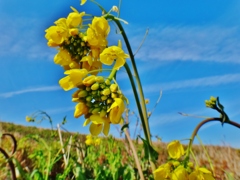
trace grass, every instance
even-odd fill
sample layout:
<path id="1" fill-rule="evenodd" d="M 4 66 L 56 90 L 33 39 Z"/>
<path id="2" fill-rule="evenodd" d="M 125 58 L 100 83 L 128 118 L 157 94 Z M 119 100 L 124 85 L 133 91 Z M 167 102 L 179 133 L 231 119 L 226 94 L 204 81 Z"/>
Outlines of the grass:
<path id="1" fill-rule="evenodd" d="M 62 137 L 64 144 L 65 154 L 70 153 L 64 160 L 61 146 L 58 135 L 56 130 L 45 129 L 27 126 L 18 125 L 4 122 L 0 122 L 0 133 L 10 133 L 14 135 L 18 143 L 17 150 L 13 156 L 19 163 L 25 176 L 30 179 L 33 177 L 36 179 L 47 177 L 44 179 L 71 179 L 74 175 L 74 171 L 79 171 L 78 175 L 79 179 L 115 179 L 119 180 L 125 177 L 125 179 L 139 179 L 138 175 L 129 145 L 124 139 L 116 139 L 112 137 L 106 139 L 102 139 L 102 143 L 98 146 L 91 146 L 87 147 L 85 144 L 86 136 L 67 132 L 62 132 Z M 209 157 L 212 163 L 213 171 L 217 180 L 230 179 L 240 179 L 240 150 L 232 148 L 228 146 L 205 146 L 193 145 L 193 151 L 199 165 L 200 166 L 205 166 L 210 169 Z M 152 179 L 152 173 L 147 160 L 143 156 L 143 151 L 142 144 L 135 144 L 139 156 L 141 161 L 141 165 L 144 173 L 145 179 Z M 167 160 L 168 156 L 166 148 L 168 144 L 161 142 L 155 142 L 154 145 L 159 154 L 157 162 L 157 165 L 164 164 Z M 6 160 L 0 155 L 0 170 L 1 172 L 0 179 L 5 179 L 10 176 Z M 0 147 L 6 150 L 6 152 L 10 153 L 12 146 L 11 141 L 7 138 L 2 138 L 0 142 Z M 37 178 L 37 173 L 30 177 L 33 173 L 39 171 L 39 177 Z M 49 173 L 45 172 L 46 167 L 49 171 Z M 71 147 L 67 145 L 71 143 Z M 68 159 L 68 163 L 64 162 Z M 205 151 L 207 152 L 208 156 L 206 155 Z"/>

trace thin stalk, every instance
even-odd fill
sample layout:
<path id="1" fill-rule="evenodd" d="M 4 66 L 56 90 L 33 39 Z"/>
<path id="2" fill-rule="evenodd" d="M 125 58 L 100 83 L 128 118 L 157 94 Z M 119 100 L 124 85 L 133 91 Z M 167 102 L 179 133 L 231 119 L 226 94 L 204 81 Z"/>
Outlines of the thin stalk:
<path id="1" fill-rule="evenodd" d="M 128 131 L 127 128 L 123 128 L 125 129 L 123 130 L 128 140 L 130 146 L 132 150 L 135 161 L 140 177 L 141 180 L 144 180 L 144 177 L 142 169 L 138 158 L 136 150 L 131 139 Z"/>
<path id="2" fill-rule="evenodd" d="M 140 106 L 136 105 L 139 107 L 142 107 L 140 108 L 139 108 L 139 112 L 141 119 L 143 125 L 144 123 L 145 135 L 145 136 L 150 145 L 152 145 L 150 131 L 147 114 L 146 103 L 145 105 L 145 100 L 141 83 L 134 57 L 131 47 L 126 34 L 119 20 L 117 19 L 112 15 L 109 14 L 105 16 L 107 17 L 105 18 L 113 20 L 117 25 L 118 27 L 119 28 L 124 40 L 129 53 L 130 59 L 131 60 L 134 73 L 134 74 L 136 78 L 137 85 L 139 92 L 140 96 Z M 136 101 L 139 101 L 139 99 L 138 94 L 135 94 L 135 97 Z M 131 84 L 134 89 L 135 85 L 134 80 Z M 133 75 L 130 73 L 128 73 L 129 77 Z M 127 64 L 126 62 L 125 65 Z M 126 69 L 126 66 L 125 67 Z M 140 110 L 141 109 L 143 110 Z"/>
<path id="3" fill-rule="evenodd" d="M 140 101 L 138 97 L 138 95 L 136 87 L 134 83 L 134 80 L 129 67 L 127 63 L 125 63 L 124 66 L 128 75 L 129 75 L 129 79 L 132 86 L 133 92 L 136 102 L 137 107 L 139 112 L 140 120 L 141 118 L 144 133 L 148 142 L 150 142 L 150 140 L 148 136 L 147 135 L 148 133 L 146 125 L 143 121 L 144 118 L 141 106 Z"/>
<path id="4" fill-rule="evenodd" d="M 64 166 L 67 167 L 67 160 L 64 147 L 61 133 L 60 126 L 58 123 L 57 126 L 59 137 L 60 142 L 62 149 L 63 156 L 64 160 Z"/>

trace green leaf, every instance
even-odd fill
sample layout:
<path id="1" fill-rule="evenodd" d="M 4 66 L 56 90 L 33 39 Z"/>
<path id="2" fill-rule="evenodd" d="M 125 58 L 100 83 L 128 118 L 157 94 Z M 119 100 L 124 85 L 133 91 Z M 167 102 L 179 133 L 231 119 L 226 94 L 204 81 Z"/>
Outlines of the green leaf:
<path id="1" fill-rule="evenodd" d="M 143 144 L 145 152 L 145 158 L 147 159 L 151 159 L 152 161 L 156 161 L 158 158 L 158 152 L 155 150 L 153 148 L 148 142 L 148 141 L 144 139 L 139 136 L 138 136 L 143 142 Z"/>

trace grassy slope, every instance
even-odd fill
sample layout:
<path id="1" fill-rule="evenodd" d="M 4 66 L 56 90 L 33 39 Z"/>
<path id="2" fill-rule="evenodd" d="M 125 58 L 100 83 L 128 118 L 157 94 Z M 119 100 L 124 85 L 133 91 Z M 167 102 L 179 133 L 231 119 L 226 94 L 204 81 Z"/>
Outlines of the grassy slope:
<path id="1" fill-rule="evenodd" d="M 236 149 L 230 147 L 214 146 L 206 146 L 205 148 L 212 162 L 215 173 L 219 178 L 219 179 L 223 179 L 225 173 L 228 172 L 234 173 L 237 180 L 240 176 L 240 151 Z M 37 128 L 33 126 L 27 126 L 17 125 L 12 123 L 0 122 L 0 134 L 5 132 L 10 133 L 14 135 L 18 141 L 22 138 L 30 134 L 37 134 L 41 137 L 45 139 L 48 143 L 53 144 L 53 141 L 59 141 L 57 136 L 50 138 L 53 132 L 58 133 L 49 129 Z M 206 166 L 211 169 L 208 158 L 204 152 L 203 148 L 199 146 L 194 146 L 193 150 L 197 160 L 200 166 Z M 167 158 L 166 143 L 159 143 L 155 143 L 155 146 L 159 153 L 158 164 L 166 163 Z M 65 140 L 70 137 L 74 133 L 63 132 L 62 135 Z M 81 141 L 85 141 L 85 135 L 78 135 Z M 25 157 L 19 157 L 19 159 L 23 159 Z M 1 140 L 0 143 L 1 146 Z M 27 147 L 26 143 L 25 144 Z"/>

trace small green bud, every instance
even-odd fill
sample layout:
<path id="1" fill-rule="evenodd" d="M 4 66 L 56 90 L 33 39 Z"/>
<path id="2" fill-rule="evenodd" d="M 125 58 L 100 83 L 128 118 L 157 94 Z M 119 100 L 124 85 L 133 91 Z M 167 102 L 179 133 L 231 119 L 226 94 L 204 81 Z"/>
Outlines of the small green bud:
<path id="1" fill-rule="evenodd" d="M 114 93 L 111 93 L 111 98 L 113 98 L 113 99 L 118 97 L 118 94 Z"/>
<path id="2" fill-rule="evenodd" d="M 102 83 L 101 85 L 100 83 L 100 88 L 103 89 L 105 89 L 106 85 Z"/>
<path id="3" fill-rule="evenodd" d="M 105 82 L 105 84 L 109 86 L 111 83 L 112 82 L 108 79 L 106 79 Z"/>
<path id="4" fill-rule="evenodd" d="M 99 83 L 95 83 L 91 86 L 91 90 L 98 90 L 99 86 Z"/>
<path id="5" fill-rule="evenodd" d="M 96 95 L 98 93 L 96 92 L 98 91 L 95 90 L 91 91 L 92 96 L 93 95 Z"/>
<path id="6" fill-rule="evenodd" d="M 87 96 L 86 99 L 87 102 L 91 102 L 92 98 L 91 96 Z"/>
<path id="7" fill-rule="evenodd" d="M 101 100 L 104 101 L 109 97 L 107 96 L 101 96 Z"/>
<path id="8" fill-rule="evenodd" d="M 95 108 L 94 108 L 92 112 L 92 114 L 98 114 L 99 111 L 100 113 L 101 108 L 99 107 Z"/>
<path id="9" fill-rule="evenodd" d="M 81 90 L 78 94 L 78 97 L 86 97 L 88 94 L 89 93 L 85 90 Z"/>
<path id="10" fill-rule="evenodd" d="M 96 76 L 95 79 L 95 81 L 99 83 L 103 83 L 104 82 L 104 78 L 101 76 Z"/>
<path id="11" fill-rule="evenodd" d="M 110 87 L 111 92 L 117 92 L 118 89 L 118 85 L 116 84 L 111 84 Z"/>
<path id="12" fill-rule="evenodd" d="M 91 87 L 86 87 L 86 91 L 91 91 Z"/>
<path id="13" fill-rule="evenodd" d="M 110 104 L 114 101 L 110 98 L 107 99 L 107 104 Z"/>
<path id="14" fill-rule="evenodd" d="M 86 106 L 91 107 L 92 107 L 92 103 L 90 102 L 86 102 Z"/>
<path id="15" fill-rule="evenodd" d="M 93 105 L 95 108 L 100 106 L 98 105 L 100 104 L 95 103 Z"/>
<path id="16" fill-rule="evenodd" d="M 104 88 L 106 89 L 102 90 L 101 94 L 102 92 L 102 95 L 108 96 L 111 92 L 109 88 Z"/>
<path id="17" fill-rule="evenodd" d="M 105 117 L 107 113 L 106 110 L 102 109 L 100 112 L 100 117 Z"/>

